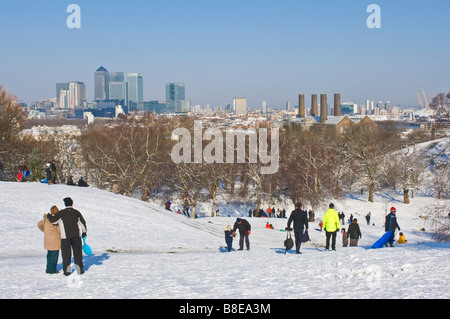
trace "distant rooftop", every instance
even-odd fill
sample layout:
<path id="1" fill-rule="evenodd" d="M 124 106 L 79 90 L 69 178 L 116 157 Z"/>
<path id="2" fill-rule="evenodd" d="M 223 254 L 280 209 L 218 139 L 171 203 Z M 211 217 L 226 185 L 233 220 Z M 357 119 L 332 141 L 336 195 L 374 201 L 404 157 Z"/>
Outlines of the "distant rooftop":
<path id="1" fill-rule="evenodd" d="M 108 72 L 108 70 L 106 70 L 102 65 L 100 68 L 95 71 L 98 72 Z"/>

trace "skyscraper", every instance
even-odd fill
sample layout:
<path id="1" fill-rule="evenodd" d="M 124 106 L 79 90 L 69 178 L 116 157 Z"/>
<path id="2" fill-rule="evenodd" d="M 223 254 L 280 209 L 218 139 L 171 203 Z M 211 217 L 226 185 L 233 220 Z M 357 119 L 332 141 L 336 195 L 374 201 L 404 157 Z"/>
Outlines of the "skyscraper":
<path id="1" fill-rule="evenodd" d="M 127 76 L 127 89 L 128 101 L 135 102 L 143 102 L 143 75 L 138 73 L 128 73 Z"/>
<path id="2" fill-rule="evenodd" d="M 102 65 L 100 68 L 96 70 L 94 77 L 95 92 L 94 96 L 95 100 L 101 100 L 99 101 L 108 100 L 109 98 L 109 72 Z"/>
<path id="3" fill-rule="evenodd" d="M 247 99 L 245 98 L 234 98 L 233 101 L 233 110 L 234 114 L 247 114 Z"/>
<path id="4" fill-rule="evenodd" d="M 83 104 L 86 99 L 86 93 L 85 84 L 82 82 L 74 81 L 69 83 L 68 98 L 68 107 L 74 109 L 83 106 Z"/>
<path id="5" fill-rule="evenodd" d="M 166 103 L 167 111 L 171 113 L 185 113 L 190 111 L 190 102 L 185 99 L 185 83 L 166 83 Z"/>
<path id="6" fill-rule="evenodd" d="M 109 72 L 109 99 L 112 100 L 126 100 L 126 88 L 124 76 L 123 72 Z"/>
<path id="7" fill-rule="evenodd" d="M 56 98 L 58 103 L 60 107 L 64 107 L 60 105 L 60 99 L 61 91 L 67 91 L 69 88 L 69 83 L 56 83 Z M 66 92 L 62 93 L 65 94 L 66 94 Z M 64 101 L 64 98 L 63 99 Z"/>

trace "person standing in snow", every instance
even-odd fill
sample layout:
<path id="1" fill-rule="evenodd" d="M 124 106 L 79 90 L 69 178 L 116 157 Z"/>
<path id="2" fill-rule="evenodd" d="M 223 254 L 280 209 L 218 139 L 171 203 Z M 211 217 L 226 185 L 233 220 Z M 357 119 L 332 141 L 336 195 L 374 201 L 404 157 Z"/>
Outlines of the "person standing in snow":
<path id="1" fill-rule="evenodd" d="M 51 170 L 51 165 L 52 164 L 48 163 L 45 165 L 46 169 L 45 168 L 47 183 L 50 184 L 51 184 L 52 175 Z"/>
<path id="2" fill-rule="evenodd" d="M 185 216 L 188 216 L 186 217 L 190 218 L 189 211 L 189 202 L 187 198 L 184 198 L 183 212 Z"/>
<path id="3" fill-rule="evenodd" d="M 45 214 L 42 220 L 38 223 L 38 227 L 44 234 L 44 247 L 47 251 L 47 260 L 46 273 L 51 274 L 59 273 L 56 268 L 59 256 L 59 251 L 61 248 L 61 242 L 60 227 L 51 223 L 47 217 L 47 214 Z M 52 206 L 50 210 L 50 215 L 55 215 L 59 210 L 57 206 Z"/>
<path id="4" fill-rule="evenodd" d="M 308 231 L 308 216 L 306 211 L 302 210 L 302 204 L 297 202 L 296 208 L 291 214 L 288 220 L 287 226 L 286 230 L 291 230 L 290 226 L 293 221 L 296 250 L 296 254 L 301 254 L 300 250 L 303 236 L 305 228 Z"/>
<path id="5" fill-rule="evenodd" d="M 230 224 L 229 226 L 228 224 L 225 230 L 225 239 L 227 246 L 228 252 L 231 252 L 232 250 L 233 236 L 231 228 Z"/>
<path id="6" fill-rule="evenodd" d="M 56 184 L 56 167 L 55 160 L 52 160 L 50 164 L 51 172 L 51 182 L 52 184 Z"/>
<path id="7" fill-rule="evenodd" d="M 385 232 L 390 231 L 393 233 L 392 234 L 385 246 L 388 244 L 392 247 L 393 247 L 393 243 L 395 235 L 395 231 L 396 229 L 400 230 L 400 228 L 397 222 L 396 213 L 396 209 L 395 207 L 391 207 L 390 212 L 391 213 L 386 216 L 385 225 Z"/>
<path id="8" fill-rule="evenodd" d="M 348 245 L 348 234 L 345 229 L 346 228 L 342 228 L 341 232 L 342 236 L 342 239 L 343 247 L 347 247 Z"/>
<path id="9" fill-rule="evenodd" d="M 370 224 L 371 213 L 370 212 L 365 216 L 367 223 L 367 225 L 371 225 Z"/>
<path id="10" fill-rule="evenodd" d="M 85 219 L 80 212 L 72 207 L 74 201 L 69 197 L 63 199 L 66 208 L 53 215 L 47 213 L 47 217 L 52 224 L 59 224 L 61 229 L 61 250 L 62 254 L 64 275 L 68 276 L 71 274 L 70 267 L 72 255 L 72 250 L 73 252 L 75 265 L 79 268 L 79 275 L 84 273 L 83 267 L 84 268 L 82 260 L 82 242 L 81 237 L 86 237 L 87 228 Z"/>
<path id="11" fill-rule="evenodd" d="M 350 246 L 357 246 L 358 244 L 358 240 L 362 237 L 359 225 L 358 226 L 357 220 L 358 219 L 354 218 L 348 229 L 348 236 L 350 239 Z"/>
<path id="12" fill-rule="evenodd" d="M 239 249 L 237 250 L 243 250 L 244 242 L 245 241 L 247 249 L 248 250 L 250 250 L 250 247 L 249 236 L 251 232 L 251 226 L 249 222 L 245 219 L 239 218 L 237 218 L 232 231 L 233 235 L 235 235 L 236 230 L 239 229 L 240 238 L 239 243 Z"/>
<path id="13" fill-rule="evenodd" d="M 323 228 L 325 229 L 326 235 L 326 250 L 329 250 L 330 246 L 330 238 L 331 240 L 331 248 L 334 252 L 336 249 L 336 234 L 338 230 L 339 232 L 340 226 L 339 217 L 337 213 L 334 209 L 334 205 L 335 204 L 331 203 L 329 205 L 329 209 L 325 212 L 323 220 Z"/>

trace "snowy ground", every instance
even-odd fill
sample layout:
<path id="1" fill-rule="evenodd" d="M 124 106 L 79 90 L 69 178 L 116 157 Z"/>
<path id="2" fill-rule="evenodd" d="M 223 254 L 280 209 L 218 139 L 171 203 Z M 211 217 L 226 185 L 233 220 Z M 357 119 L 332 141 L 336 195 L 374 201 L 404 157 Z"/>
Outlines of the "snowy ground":
<path id="1" fill-rule="evenodd" d="M 363 298 L 418 298 L 422 299 L 449 298 L 450 243 L 434 243 L 429 232 L 431 227 L 419 216 L 436 201 L 428 197 L 415 197 L 410 205 L 401 204 L 401 196 L 376 196 L 376 203 L 366 203 L 366 197 L 355 196 L 336 202 L 336 210 L 358 218 L 363 236 L 358 247 L 343 247 L 339 235 L 336 252 L 324 252 L 325 235 L 316 230 L 318 222 L 310 224 L 311 242 L 302 246 L 303 255 L 296 255 L 292 250 L 285 255 L 283 244 L 286 233 L 279 230 L 286 227 L 286 219 L 248 218 L 252 226 L 251 251 L 226 252 L 223 232 L 227 224 L 233 224 L 237 216 L 245 216 L 247 209 L 221 205 L 222 217 L 190 219 L 164 210 L 154 204 L 96 189 L 32 183 L 0 182 L 0 230 L 2 243 L 0 247 L 0 299 L 34 298 L 89 298 L 236 299 Z M 46 252 L 43 247 L 43 234 L 37 229 L 37 223 L 53 204 L 63 209 L 63 197 L 73 197 L 75 208 L 81 211 L 88 223 L 88 242 L 95 253 L 91 256 L 84 256 L 85 274 L 66 277 L 61 274 L 51 275 L 45 274 Z M 383 223 L 385 208 L 397 206 L 398 221 L 409 244 L 375 250 L 369 248 L 384 232 Z M 374 226 L 367 225 L 364 216 L 370 210 Z M 274 225 L 275 231 L 264 228 L 267 220 Z M 323 216 L 323 212 L 315 214 L 318 220 Z M 232 248 L 237 248 L 237 237 Z M 288 216 L 293 207 L 288 207 Z M 423 226 L 427 231 L 419 231 Z"/>

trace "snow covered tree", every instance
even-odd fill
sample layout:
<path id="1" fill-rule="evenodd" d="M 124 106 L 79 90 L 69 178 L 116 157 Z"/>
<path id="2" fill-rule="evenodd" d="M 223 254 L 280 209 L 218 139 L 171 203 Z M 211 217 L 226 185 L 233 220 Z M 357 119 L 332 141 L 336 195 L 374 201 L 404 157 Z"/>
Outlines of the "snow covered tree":
<path id="1" fill-rule="evenodd" d="M 436 117 L 442 119 L 450 120 L 450 92 L 446 93 L 438 93 L 432 100 L 430 104 L 430 107 L 436 111 Z"/>
<path id="2" fill-rule="evenodd" d="M 369 193 L 368 198 L 368 202 L 373 202 L 373 198 L 374 192 L 379 182 L 379 178 L 388 153 L 393 150 L 396 136 L 391 130 L 380 130 L 375 126 L 368 124 L 364 124 L 360 125 L 356 125 L 347 129 L 343 136 L 346 140 L 345 146 L 354 161 L 356 172 L 361 177 L 360 182 L 367 187 Z"/>

